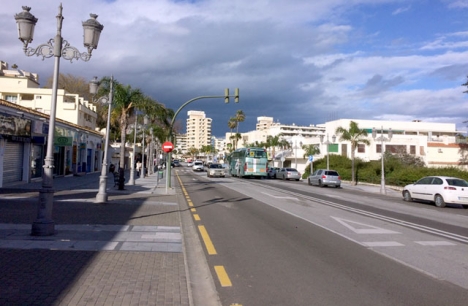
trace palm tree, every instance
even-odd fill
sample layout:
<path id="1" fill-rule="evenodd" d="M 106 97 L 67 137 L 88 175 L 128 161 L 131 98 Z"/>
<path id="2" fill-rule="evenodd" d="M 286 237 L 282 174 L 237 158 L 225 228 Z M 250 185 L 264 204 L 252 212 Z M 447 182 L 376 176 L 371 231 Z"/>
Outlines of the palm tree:
<path id="1" fill-rule="evenodd" d="M 335 132 L 339 136 L 339 140 L 349 142 L 351 143 L 351 149 L 352 171 L 352 185 L 356 185 L 357 183 L 355 179 L 355 152 L 359 144 L 365 144 L 369 146 L 370 142 L 367 138 L 367 130 L 359 128 L 357 123 L 351 120 L 350 125 L 348 130 L 342 127 L 338 127 Z"/>
<path id="2" fill-rule="evenodd" d="M 230 139 L 234 139 L 232 138 L 233 134 L 233 129 L 237 127 L 238 124 L 234 117 L 231 117 L 228 122 L 228 126 L 230 130 Z"/>
<path id="3" fill-rule="evenodd" d="M 276 148 L 279 147 L 282 139 L 282 135 L 281 133 L 275 136 L 268 135 L 266 140 L 267 144 L 268 147 L 272 148 L 272 159 L 274 159 L 276 152 Z"/>
<path id="4" fill-rule="evenodd" d="M 312 156 L 318 154 L 320 154 L 320 150 L 318 146 L 313 144 L 308 144 L 310 145 L 303 145 L 302 148 L 304 151 L 303 158 L 305 159 L 309 157 L 307 156 Z"/>
<path id="5" fill-rule="evenodd" d="M 237 124 L 236 125 L 236 133 L 238 133 L 238 127 L 240 122 L 244 122 L 245 120 L 245 115 L 243 111 L 242 110 L 238 110 L 235 115 L 234 120 L 235 120 Z"/>
<path id="6" fill-rule="evenodd" d="M 199 150 L 194 147 L 190 147 L 187 152 L 192 158 L 193 159 L 195 159 L 199 152 Z"/>

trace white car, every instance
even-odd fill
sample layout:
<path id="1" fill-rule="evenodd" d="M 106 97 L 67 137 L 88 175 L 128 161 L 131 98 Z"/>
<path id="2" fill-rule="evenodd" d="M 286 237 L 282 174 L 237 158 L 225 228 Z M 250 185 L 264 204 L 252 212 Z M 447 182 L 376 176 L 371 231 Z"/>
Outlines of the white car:
<path id="1" fill-rule="evenodd" d="M 468 208 L 468 182 L 462 179 L 454 177 L 438 176 L 429 176 L 422 178 L 413 184 L 406 185 L 402 192 L 403 198 L 405 201 L 420 200 L 434 202 L 437 207 L 445 207 L 446 204 L 459 204 Z"/>
<path id="2" fill-rule="evenodd" d="M 203 173 L 204 169 L 204 165 L 202 161 L 194 161 L 192 168 L 193 171 L 202 171 Z"/>
<path id="3" fill-rule="evenodd" d="M 221 177 L 225 177 L 225 170 L 222 164 L 212 164 L 208 167 L 207 172 L 207 177 L 216 177 L 214 176 Z"/>

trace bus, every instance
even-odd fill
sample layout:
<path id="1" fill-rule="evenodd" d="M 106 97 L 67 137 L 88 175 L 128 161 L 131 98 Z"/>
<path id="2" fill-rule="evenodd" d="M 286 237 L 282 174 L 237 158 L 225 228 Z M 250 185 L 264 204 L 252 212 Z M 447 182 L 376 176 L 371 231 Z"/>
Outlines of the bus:
<path id="1" fill-rule="evenodd" d="M 241 148 L 237 149 L 229 155 L 228 159 L 229 165 L 229 172 L 232 176 L 243 177 L 254 177 L 258 178 L 267 177 L 267 165 L 268 159 L 266 150 L 262 148 L 256 147 L 249 147 L 247 148 Z"/>

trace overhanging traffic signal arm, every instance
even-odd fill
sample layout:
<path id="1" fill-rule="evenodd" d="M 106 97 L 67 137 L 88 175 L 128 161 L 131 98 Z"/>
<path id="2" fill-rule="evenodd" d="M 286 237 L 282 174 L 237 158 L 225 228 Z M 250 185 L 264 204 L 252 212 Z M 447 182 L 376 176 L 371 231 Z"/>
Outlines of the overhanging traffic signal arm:
<path id="1" fill-rule="evenodd" d="M 226 88 L 225 91 L 225 103 L 229 103 L 229 88 Z"/>
<path id="2" fill-rule="evenodd" d="M 235 91 L 235 103 L 238 103 L 239 101 L 239 88 L 236 88 Z"/>

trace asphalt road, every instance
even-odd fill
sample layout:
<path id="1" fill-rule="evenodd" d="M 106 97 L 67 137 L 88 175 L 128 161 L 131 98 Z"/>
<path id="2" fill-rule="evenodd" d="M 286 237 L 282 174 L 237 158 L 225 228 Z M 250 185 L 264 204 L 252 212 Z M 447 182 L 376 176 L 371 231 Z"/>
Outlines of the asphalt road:
<path id="1" fill-rule="evenodd" d="M 223 305 L 465 305 L 468 298 L 468 246 L 463 235 L 458 235 L 448 228 L 441 232 L 430 226 L 424 228 L 423 222 L 452 226 L 462 234 L 466 229 L 466 215 L 450 212 L 446 213 L 420 207 L 421 214 L 416 221 L 417 206 L 406 205 L 399 207 L 399 213 L 418 223 L 416 228 L 409 221 L 399 220 L 398 215 L 380 217 L 385 211 L 392 212 L 396 206 L 393 200 L 376 196 L 349 193 L 345 190 L 323 190 L 329 196 L 320 198 L 306 193 L 307 185 L 284 182 L 268 182 L 230 178 L 206 179 L 206 173 L 194 173 L 186 168 L 179 168 L 177 173 L 194 208 L 193 212 L 195 225 L 205 246 L 205 255 Z M 378 206 L 380 214 L 362 209 L 366 206 Z M 360 201 L 361 207 L 354 207 Z M 443 217 L 449 221 L 442 222 Z"/>

